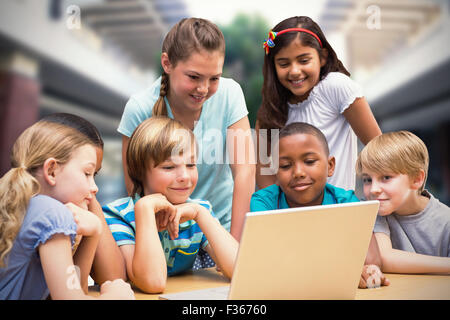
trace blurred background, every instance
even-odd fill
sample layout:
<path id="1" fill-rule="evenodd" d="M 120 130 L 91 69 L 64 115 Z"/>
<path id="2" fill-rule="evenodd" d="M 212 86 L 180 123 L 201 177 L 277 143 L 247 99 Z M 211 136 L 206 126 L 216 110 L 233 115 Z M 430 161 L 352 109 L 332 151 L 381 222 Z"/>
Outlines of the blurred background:
<path id="1" fill-rule="evenodd" d="M 444 203 L 450 204 L 449 140 L 450 104 L 450 4 L 448 0 L 294 0 L 267 1 L 263 0 L 240 1 L 198 0 L 1 0 L 0 6 L 0 177 L 10 168 L 10 150 L 15 140 L 22 131 L 45 115 L 56 112 L 67 112 L 79 115 L 91 121 L 100 131 L 105 142 L 103 167 L 96 179 L 99 189 L 98 200 L 104 203 L 125 195 L 121 161 L 121 135 L 116 131 L 126 102 L 131 94 L 146 89 L 160 74 L 159 58 L 162 40 L 170 28 L 182 18 L 191 16 L 206 18 L 219 25 L 225 36 L 227 46 L 224 71 L 224 76 L 234 78 L 243 87 L 252 127 L 261 101 L 263 49 L 261 44 L 270 29 L 283 19 L 296 15 L 307 15 L 319 23 L 329 41 L 355 80 L 362 85 L 366 97 L 383 132 L 403 129 L 412 131 L 425 141 L 430 153 L 430 167 L 427 188 Z M 360 196 L 360 184 L 356 189 Z"/>

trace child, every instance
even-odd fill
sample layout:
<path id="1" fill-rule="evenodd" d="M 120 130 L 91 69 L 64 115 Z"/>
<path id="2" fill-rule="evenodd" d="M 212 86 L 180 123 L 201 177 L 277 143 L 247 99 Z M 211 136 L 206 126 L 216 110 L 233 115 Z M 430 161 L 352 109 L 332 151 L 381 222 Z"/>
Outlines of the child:
<path id="1" fill-rule="evenodd" d="M 335 168 L 335 158 L 329 155 L 328 145 L 325 137 L 321 131 L 315 127 L 306 123 L 291 123 L 280 131 L 278 145 L 272 147 L 279 147 L 279 166 L 276 176 L 276 183 L 264 189 L 259 190 L 253 194 L 250 205 L 251 211 L 260 211 L 319 205 L 355 202 L 359 201 L 353 191 L 347 191 L 327 183 L 327 178 L 333 175 Z M 372 281 L 387 286 L 388 282 L 381 273 L 376 273 L 377 267 L 373 266 L 370 268 L 364 267 L 360 287 L 373 286 Z M 372 250 L 377 249 L 372 242 L 369 248 L 369 255 L 373 254 Z"/>
<path id="2" fill-rule="evenodd" d="M 256 127 L 258 134 L 260 129 L 280 129 L 291 122 L 304 122 L 312 124 L 321 130 L 327 139 L 330 149 L 330 154 L 336 158 L 337 166 L 334 175 L 327 180 L 332 184 L 343 189 L 355 189 L 355 164 L 357 156 L 357 143 L 355 135 L 365 144 L 381 132 L 360 87 L 349 78 L 349 74 L 326 39 L 319 26 L 307 16 L 287 18 L 274 27 L 264 45 L 266 53 L 263 69 L 262 105 L 258 111 Z M 257 184 L 261 189 L 275 183 L 275 175 L 262 175 L 261 168 L 265 166 L 263 159 L 258 159 L 257 170 Z M 263 140 L 264 135 L 256 134 L 261 141 L 257 145 L 269 143 Z"/>
<path id="3" fill-rule="evenodd" d="M 380 201 L 380 207 L 374 230 L 382 261 L 382 270 L 386 272 L 399 273 L 427 273 L 450 274 L 450 209 L 424 189 L 427 176 L 429 159 L 426 146 L 418 137 L 407 131 L 386 133 L 372 140 L 361 152 L 357 161 L 357 174 L 362 175 L 364 195 L 367 199 Z"/>
<path id="4" fill-rule="evenodd" d="M 0 180 L 0 299 L 45 299 L 50 294 L 52 299 L 91 299 L 87 294 L 87 280 L 96 248 L 102 231 L 100 220 L 88 211 L 88 205 L 98 190 L 93 178 L 97 159 L 94 146 L 88 138 L 76 130 L 64 125 L 43 121 L 39 121 L 21 134 L 14 144 L 12 154 L 12 168 Z M 120 280 L 102 284 L 100 298 L 106 299 L 135 298 L 129 285 Z M 74 244 L 76 234 L 85 237 L 72 259 L 72 248 Z"/>
<path id="5" fill-rule="evenodd" d="M 132 185 L 129 179 L 126 164 L 126 152 L 129 138 L 139 123 L 152 116 L 166 115 L 179 121 L 194 132 L 199 145 L 198 186 L 193 193 L 193 197 L 210 201 L 220 222 L 236 239 L 240 238 L 244 214 L 248 212 L 250 199 L 255 187 L 254 181 L 255 171 L 254 150 L 245 101 L 241 88 L 234 80 L 221 77 L 224 60 L 225 44 L 223 34 L 215 24 L 203 19 L 190 18 L 181 20 L 169 31 L 163 42 L 161 60 L 163 71 L 162 76 L 155 81 L 150 88 L 131 97 L 125 107 L 118 130 L 123 136 L 122 157 L 127 188 L 130 195 Z M 228 151 L 231 156 L 229 160 L 225 158 Z M 216 159 L 210 159 L 213 153 Z M 236 136 L 238 142 L 234 144 Z M 219 136 L 213 134 L 217 131 Z"/>
<path id="6" fill-rule="evenodd" d="M 167 275 L 173 275 L 192 269 L 199 249 L 203 248 L 219 266 L 225 276 L 231 278 L 238 245 L 236 241 L 227 230 L 223 228 L 213 214 L 211 206 L 207 201 L 189 198 L 197 184 L 198 176 L 196 164 L 196 145 L 193 133 L 178 121 L 165 117 L 151 117 L 140 124 L 131 137 L 127 151 L 127 169 L 133 185 L 133 197 L 123 198 L 103 207 L 106 220 L 125 259 L 128 277 L 137 287 L 146 292 L 153 293 L 162 292 L 165 287 Z"/>
<path id="7" fill-rule="evenodd" d="M 98 216 L 102 223 L 102 233 L 95 254 L 92 268 L 91 275 L 95 282 L 101 284 L 108 280 L 111 280 L 119 278 L 126 279 L 126 273 L 122 255 L 117 245 L 105 220 L 100 204 L 94 194 L 92 199 L 89 204 L 88 210 Z M 97 159 L 94 175 L 95 177 L 100 170 L 102 165 L 104 143 L 96 127 L 82 117 L 67 113 L 53 113 L 41 119 L 48 122 L 59 123 L 71 127 L 88 137 L 94 146 L 96 151 Z"/>

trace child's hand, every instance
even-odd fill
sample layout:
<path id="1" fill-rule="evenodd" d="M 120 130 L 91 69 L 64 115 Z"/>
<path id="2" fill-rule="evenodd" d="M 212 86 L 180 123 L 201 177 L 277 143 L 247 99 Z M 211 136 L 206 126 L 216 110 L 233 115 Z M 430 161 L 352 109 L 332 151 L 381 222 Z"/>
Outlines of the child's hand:
<path id="1" fill-rule="evenodd" d="M 104 282 L 101 287 L 100 290 L 101 295 L 106 293 L 109 297 L 110 299 L 119 300 L 135 300 L 135 297 L 130 285 L 121 279 L 115 279 L 117 280 L 109 281 L 109 280 Z"/>
<path id="2" fill-rule="evenodd" d="M 170 216 L 169 223 L 167 227 L 169 234 L 172 240 L 176 239 L 178 236 L 179 228 L 179 224 L 183 223 L 183 222 L 196 219 L 198 214 L 202 207 L 200 205 L 193 203 L 184 203 L 175 206 L 176 212 Z"/>
<path id="3" fill-rule="evenodd" d="M 156 225 L 159 232 L 167 228 L 168 223 L 171 215 L 174 215 L 176 211 L 175 207 L 170 203 L 164 195 L 158 193 L 154 194 L 148 195 L 140 199 L 136 205 L 136 207 L 140 201 L 140 204 L 145 204 L 147 209 L 153 210 L 155 217 Z"/>
<path id="4" fill-rule="evenodd" d="M 374 265 L 364 265 L 363 270 L 361 274 L 359 285 L 358 287 L 361 288 L 375 288 L 385 285 L 383 286 L 387 286 L 391 283 L 390 282 L 384 275 L 381 271 L 378 266 Z"/>
<path id="5" fill-rule="evenodd" d="M 70 203 L 65 204 L 68 209 L 73 213 L 74 220 L 77 225 L 77 234 L 83 236 L 90 237 L 88 236 L 99 235 L 102 231 L 102 227 L 100 219 L 96 215 L 73 204 L 69 202 Z"/>

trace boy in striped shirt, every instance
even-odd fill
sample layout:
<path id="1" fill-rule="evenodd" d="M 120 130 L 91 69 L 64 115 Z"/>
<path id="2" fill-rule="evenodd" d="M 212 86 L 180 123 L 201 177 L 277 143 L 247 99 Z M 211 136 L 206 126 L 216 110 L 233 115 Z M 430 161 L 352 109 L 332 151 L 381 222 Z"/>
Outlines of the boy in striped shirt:
<path id="1" fill-rule="evenodd" d="M 200 249 L 204 249 L 215 262 L 226 277 L 231 278 L 239 244 L 214 216 L 210 203 L 207 201 L 189 198 L 197 183 L 198 175 L 196 164 L 196 145 L 193 133 L 178 121 L 164 117 L 152 117 L 141 123 L 131 137 L 127 150 L 127 160 L 129 175 L 133 183 L 133 197 L 122 198 L 103 207 L 105 218 L 124 257 L 128 277 L 142 292 L 157 293 L 164 291 L 167 277 L 192 269 L 196 256 Z"/>

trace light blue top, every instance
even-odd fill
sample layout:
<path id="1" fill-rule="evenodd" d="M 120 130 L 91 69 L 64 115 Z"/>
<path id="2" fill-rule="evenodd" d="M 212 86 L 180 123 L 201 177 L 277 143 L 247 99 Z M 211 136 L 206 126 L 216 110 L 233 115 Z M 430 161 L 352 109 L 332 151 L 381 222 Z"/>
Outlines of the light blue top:
<path id="1" fill-rule="evenodd" d="M 191 197 L 210 201 L 221 224 L 229 231 L 231 224 L 231 212 L 234 183 L 229 163 L 226 142 L 226 131 L 228 127 L 245 117 L 248 113 L 243 93 L 239 84 L 232 79 L 220 78 L 219 86 L 217 92 L 204 103 L 199 120 L 196 124 L 193 131 L 199 146 L 199 153 L 197 164 L 199 176 L 197 186 Z M 126 104 L 118 130 L 121 134 L 130 137 L 137 126 L 152 115 L 152 109 L 159 96 L 161 78 L 158 78 L 149 89 L 132 96 Z M 168 117 L 174 118 L 169 104 L 166 98 Z"/>
<path id="2" fill-rule="evenodd" d="M 208 245 L 208 241 L 197 223 L 193 219 L 179 224 L 179 235 L 175 240 L 170 239 L 168 231 L 164 230 L 158 233 L 166 259 L 168 275 L 170 276 L 192 269 L 194 263 L 198 252 L 200 248 L 204 249 Z M 103 212 L 107 223 L 118 246 L 127 245 L 135 245 L 135 234 L 136 230 L 134 206 L 139 198 L 134 200 L 130 197 L 125 197 L 103 206 Z M 210 202 L 197 199 L 188 199 L 188 202 L 197 203 L 208 209 L 210 213 L 214 216 Z"/>
<path id="3" fill-rule="evenodd" d="M 11 300 L 35 300 L 47 298 L 49 292 L 45 279 L 38 252 L 38 245 L 43 244 L 55 234 L 63 234 L 71 237 L 72 246 L 75 241 L 77 226 L 69 209 L 60 202 L 50 197 L 42 195 L 37 195 L 30 200 L 24 220 L 10 252 L 7 257 L 7 264 L 6 268 L 0 268 L 0 300 L 10 299 Z"/>
<path id="4" fill-rule="evenodd" d="M 260 190 L 259 190 L 252 195 L 250 206 L 250 212 L 281 209 L 285 209 L 289 208 L 285 194 L 278 185 L 275 184 Z M 322 205 L 355 202 L 359 202 L 359 199 L 355 195 L 353 190 L 346 190 L 334 186 L 326 183 Z"/>

